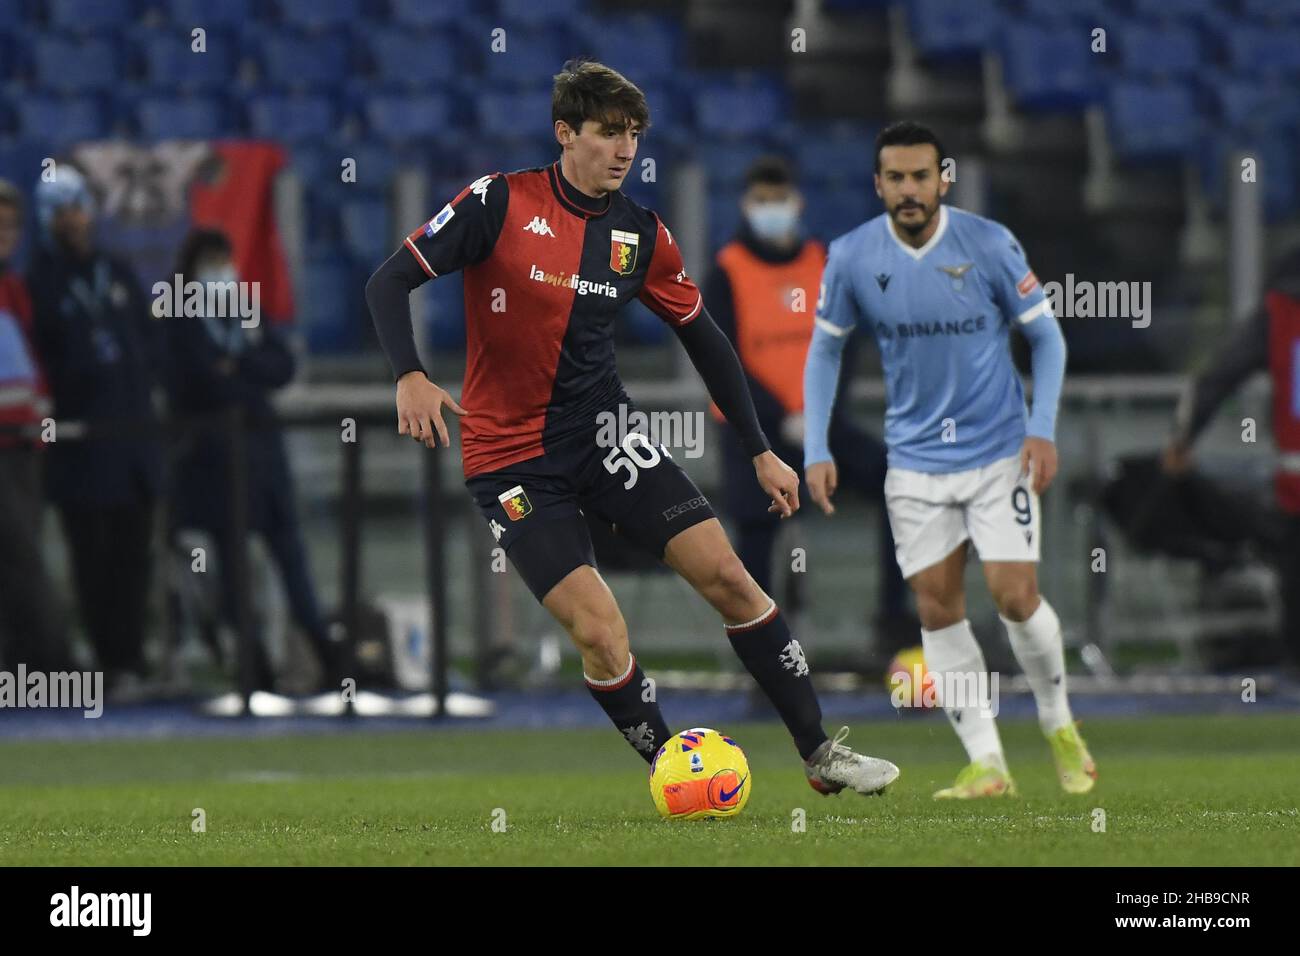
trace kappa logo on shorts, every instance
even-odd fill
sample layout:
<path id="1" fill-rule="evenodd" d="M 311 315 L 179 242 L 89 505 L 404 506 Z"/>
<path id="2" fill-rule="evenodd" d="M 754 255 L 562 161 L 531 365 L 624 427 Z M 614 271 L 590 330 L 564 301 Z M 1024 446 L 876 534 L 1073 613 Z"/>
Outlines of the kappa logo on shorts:
<path id="1" fill-rule="evenodd" d="M 515 486 L 497 497 L 511 521 L 517 521 L 527 516 L 533 510 L 530 502 L 521 486 Z"/>
<path id="2" fill-rule="evenodd" d="M 707 503 L 705 496 L 701 495 L 664 510 L 662 514 L 664 520 L 671 520 L 682 514 L 706 505 Z"/>
<path id="3" fill-rule="evenodd" d="M 501 537 L 506 528 L 494 519 L 489 519 L 489 527 L 496 541 L 500 541 Z"/>

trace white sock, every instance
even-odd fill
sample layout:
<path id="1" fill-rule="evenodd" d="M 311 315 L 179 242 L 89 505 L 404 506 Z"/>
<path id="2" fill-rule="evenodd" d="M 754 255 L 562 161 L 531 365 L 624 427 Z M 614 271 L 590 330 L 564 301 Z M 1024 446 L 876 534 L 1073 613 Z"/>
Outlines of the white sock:
<path id="1" fill-rule="evenodd" d="M 985 660 L 968 621 L 964 619 L 957 623 L 935 631 L 921 629 L 923 650 L 927 670 L 935 674 L 937 697 L 972 762 L 988 763 L 1006 773 L 1007 767 L 997 727 L 983 686 L 977 700 L 967 699 L 961 707 L 951 706 L 942 699 L 945 680 L 942 675 L 951 673 L 967 687 L 980 686 L 968 675 L 979 675 L 985 672 Z"/>
<path id="2" fill-rule="evenodd" d="M 1039 606 L 1029 618 L 1021 623 L 1001 617 L 1007 630 L 1013 652 L 1027 679 L 1036 701 L 1040 727 L 1046 735 L 1073 723 L 1067 696 L 1062 632 L 1059 619 L 1046 599 L 1042 598 Z"/>

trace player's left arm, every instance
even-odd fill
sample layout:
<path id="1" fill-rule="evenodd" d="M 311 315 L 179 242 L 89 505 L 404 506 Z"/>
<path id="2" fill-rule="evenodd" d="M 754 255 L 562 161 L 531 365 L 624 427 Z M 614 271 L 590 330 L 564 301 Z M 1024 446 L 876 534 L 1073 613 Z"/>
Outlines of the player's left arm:
<path id="1" fill-rule="evenodd" d="M 1045 491 L 1057 474 L 1058 462 L 1055 441 L 1055 426 L 1066 366 L 1067 352 L 1064 336 L 1041 284 L 1029 266 L 1020 244 L 1009 231 L 1000 227 L 994 238 L 993 263 L 994 289 L 998 302 L 1009 322 L 1020 330 L 1030 344 L 1033 387 L 1032 403 L 1021 453 L 1021 472 L 1032 475 L 1032 489 L 1037 495 Z"/>
<path id="2" fill-rule="evenodd" d="M 710 396 L 729 423 L 735 428 L 746 451 L 752 458 L 760 485 L 774 502 L 769 509 L 787 517 L 799 509 L 797 473 L 774 454 L 759 423 L 743 368 L 732 344 L 705 309 L 700 291 L 686 274 L 680 251 L 667 228 L 659 221 L 652 259 L 638 299 L 672 327 L 706 386 Z"/>

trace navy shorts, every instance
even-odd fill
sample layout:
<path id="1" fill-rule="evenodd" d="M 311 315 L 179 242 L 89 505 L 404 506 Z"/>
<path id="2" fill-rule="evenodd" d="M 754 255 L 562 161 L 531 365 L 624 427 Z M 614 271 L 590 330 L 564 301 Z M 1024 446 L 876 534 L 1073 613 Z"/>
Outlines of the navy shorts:
<path id="1" fill-rule="evenodd" d="M 633 431 L 616 447 L 600 447 L 594 430 L 548 443 L 543 455 L 468 478 L 466 483 L 490 530 L 538 601 L 575 568 L 585 564 L 597 567 L 587 518 L 609 525 L 614 533 L 661 559 L 668 542 L 681 531 L 716 516 L 703 494 L 662 445 L 655 445 Z"/>

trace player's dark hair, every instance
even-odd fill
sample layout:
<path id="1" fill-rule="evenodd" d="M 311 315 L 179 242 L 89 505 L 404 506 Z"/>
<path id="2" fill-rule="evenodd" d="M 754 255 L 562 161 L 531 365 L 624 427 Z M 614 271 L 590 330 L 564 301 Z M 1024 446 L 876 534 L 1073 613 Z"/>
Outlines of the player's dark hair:
<path id="1" fill-rule="evenodd" d="M 605 128 L 621 132 L 631 125 L 637 126 L 643 134 L 650 126 L 649 109 L 644 95 L 638 87 L 614 69 L 595 61 L 577 59 L 567 61 L 560 72 L 554 76 L 552 103 L 552 123 L 562 119 L 578 134 L 585 119 L 600 122 Z"/>
<path id="2" fill-rule="evenodd" d="M 22 193 L 14 183 L 4 179 L 0 179 L 0 206 L 7 206 L 16 210 L 21 218 L 24 212 L 24 205 Z"/>
<path id="3" fill-rule="evenodd" d="M 232 252 L 232 246 L 227 236 L 219 230 L 203 228 L 194 228 L 184 237 L 177 256 L 175 272 L 188 279 L 193 273 L 198 262 L 202 259 L 219 255 L 229 257 Z"/>
<path id="4" fill-rule="evenodd" d="M 881 167 L 880 154 L 883 147 L 899 145 L 905 146 L 931 144 L 936 148 L 937 162 L 941 164 L 945 154 L 942 144 L 935 133 L 928 127 L 913 121 L 900 121 L 883 128 L 875 139 L 875 172 L 879 174 Z"/>
<path id="5" fill-rule="evenodd" d="M 781 186 L 794 185 L 794 174 L 790 163 L 783 157 L 776 155 L 764 155 L 755 159 L 747 169 L 744 180 L 746 189 L 754 185 L 768 185 Z"/>

